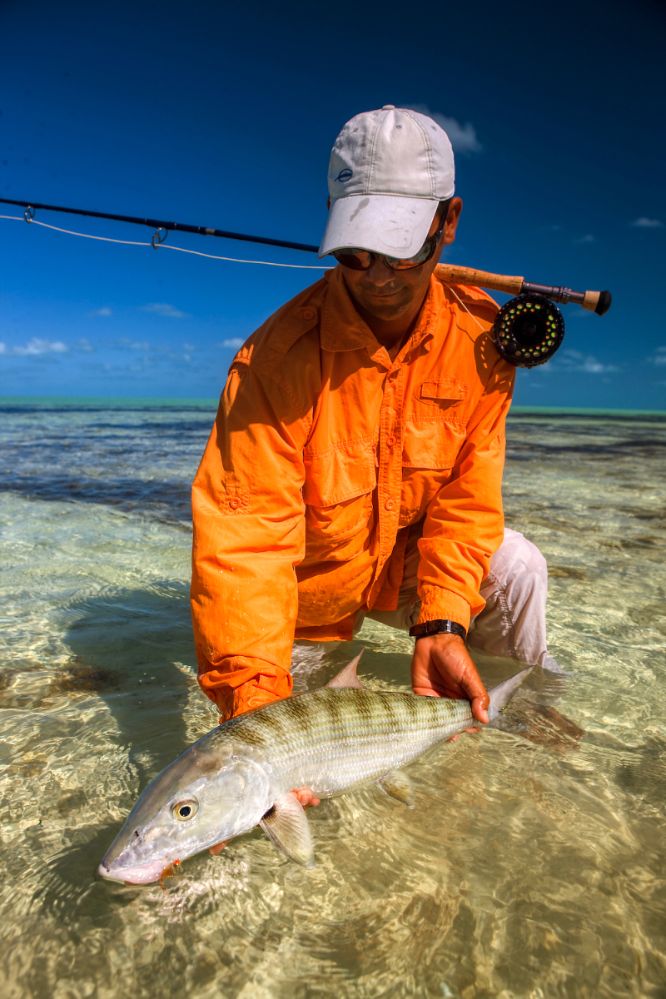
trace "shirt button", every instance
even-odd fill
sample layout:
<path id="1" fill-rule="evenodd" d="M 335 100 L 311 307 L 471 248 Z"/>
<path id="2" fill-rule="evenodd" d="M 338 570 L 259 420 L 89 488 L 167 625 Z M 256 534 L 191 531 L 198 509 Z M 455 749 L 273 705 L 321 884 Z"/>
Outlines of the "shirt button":
<path id="1" fill-rule="evenodd" d="M 394 509 L 395 505 L 395 501 L 390 498 L 386 500 L 384 505 L 386 510 L 390 511 Z"/>
<path id="2" fill-rule="evenodd" d="M 388 447 L 394 447 L 396 443 L 396 440 L 395 436 L 391 435 L 387 438 L 386 442 Z"/>
<path id="3" fill-rule="evenodd" d="M 304 307 L 301 311 L 301 315 L 303 319 L 308 321 L 316 318 L 316 310 L 311 307 Z"/>
<path id="4" fill-rule="evenodd" d="M 236 497 L 231 497 L 228 504 L 230 509 L 235 510 L 240 507 L 240 499 Z"/>

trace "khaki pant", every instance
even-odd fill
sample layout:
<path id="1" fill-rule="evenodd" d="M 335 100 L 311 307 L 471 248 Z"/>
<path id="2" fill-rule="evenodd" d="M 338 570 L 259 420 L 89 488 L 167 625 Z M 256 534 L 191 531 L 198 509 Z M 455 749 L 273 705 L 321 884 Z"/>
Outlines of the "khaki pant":
<path id="1" fill-rule="evenodd" d="M 538 548 L 518 532 L 506 528 L 503 543 L 492 558 L 488 575 L 482 584 L 481 593 L 486 602 L 484 609 L 471 623 L 468 642 L 470 648 L 495 656 L 507 657 L 527 663 L 558 669 L 547 651 L 546 627 L 547 567 L 544 558 Z M 401 630 L 408 630 L 416 622 L 419 611 L 419 602 L 416 591 L 417 583 L 418 550 L 415 544 L 408 548 L 398 607 L 395 611 L 366 612 L 364 616 Z M 358 620 L 359 630 L 364 618 Z"/>

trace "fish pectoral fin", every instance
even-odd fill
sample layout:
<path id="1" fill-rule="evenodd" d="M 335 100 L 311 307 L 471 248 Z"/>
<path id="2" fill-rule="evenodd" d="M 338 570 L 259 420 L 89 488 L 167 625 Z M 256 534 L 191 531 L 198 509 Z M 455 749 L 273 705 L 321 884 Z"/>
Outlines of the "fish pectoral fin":
<path id="1" fill-rule="evenodd" d="M 287 857 L 304 866 L 314 866 L 314 848 L 309 824 L 303 807 L 294 794 L 290 792 L 277 800 L 271 810 L 265 814 L 259 824 L 272 841 Z"/>
<path id="2" fill-rule="evenodd" d="M 413 790 L 411 782 L 407 776 L 399 771 L 391 771 L 378 781 L 379 787 L 389 796 L 405 804 L 409 807 L 413 807 Z"/>

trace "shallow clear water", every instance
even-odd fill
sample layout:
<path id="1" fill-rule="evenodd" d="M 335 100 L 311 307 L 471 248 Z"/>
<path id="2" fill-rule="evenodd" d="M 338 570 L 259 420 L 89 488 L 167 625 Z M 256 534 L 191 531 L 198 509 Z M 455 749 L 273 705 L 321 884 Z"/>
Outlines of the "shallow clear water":
<path id="1" fill-rule="evenodd" d="M 309 813 L 317 845 L 317 867 L 308 871 L 284 860 L 258 831 L 236 841 L 218 856 L 192 859 L 162 887 L 128 888 L 96 880 L 96 865 L 145 782 L 217 719 L 195 682 L 187 597 L 189 570 L 189 487 L 213 417 L 213 407 L 4 406 L 0 406 L 0 526 L 3 552 L 0 585 L 0 780 L 3 808 L 0 892 L 0 993 L 4 996 L 378 996 L 664 996 L 664 867 L 666 599 L 664 482 L 665 418 L 521 413 L 511 418 L 506 486 L 508 521 L 538 543 L 549 561 L 551 650 L 570 675 L 565 683 L 537 676 L 523 694 L 504 730 L 488 730 L 437 749 L 410 767 L 417 803 L 412 811 L 370 788 L 327 803 Z M 299 684 L 316 685 L 365 644 L 364 670 L 374 685 L 406 686 L 410 639 L 368 623 L 358 642 L 332 649 L 322 663 L 302 661 Z M 559 737 L 546 705 L 553 705 L 586 733 Z M 484 661 L 489 675 L 500 673 L 500 664 Z"/>

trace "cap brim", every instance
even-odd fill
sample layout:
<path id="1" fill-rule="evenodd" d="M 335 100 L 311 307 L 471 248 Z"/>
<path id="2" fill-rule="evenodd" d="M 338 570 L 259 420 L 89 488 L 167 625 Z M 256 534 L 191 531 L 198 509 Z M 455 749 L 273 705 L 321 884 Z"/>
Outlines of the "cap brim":
<path id="1" fill-rule="evenodd" d="M 393 257 L 408 258 L 416 254 L 424 243 L 439 203 L 435 200 L 388 195 L 371 195 L 357 194 L 337 199 L 331 206 L 327 225 L 319 251 L 320 258 L 343 248 L 359 248 Z"/>

